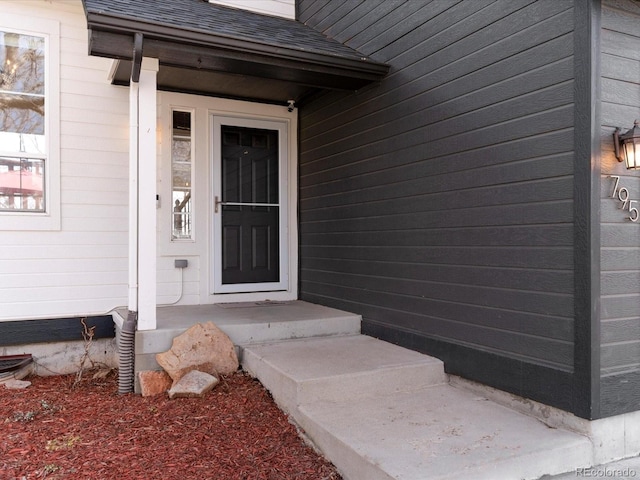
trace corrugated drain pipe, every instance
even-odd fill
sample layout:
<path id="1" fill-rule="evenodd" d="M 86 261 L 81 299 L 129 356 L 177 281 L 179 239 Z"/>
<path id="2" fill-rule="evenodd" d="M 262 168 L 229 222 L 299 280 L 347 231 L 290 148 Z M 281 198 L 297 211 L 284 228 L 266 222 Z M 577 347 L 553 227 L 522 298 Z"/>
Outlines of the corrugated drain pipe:
<path id="1" fill-rule="evenodd" d="M 134 40 L 130 93 L 130 136 L 129 203 L 129 302 L 127 317 L 122 326 L 118 347 L 119 361 L 119 394 L 126 394 L 134 391 L 135 367 L 135 334 L 137 326 L 138 312 L 138 207 L 139 143 L 138 120 L 139 108 L 138 82 L 139 82 L 142 59 L 143 37 L 142 33 L 136 33 Z"/>
<path id="2" fill-rule="evenodd" d="M 130 310 L 129 309 L 127 317 L 123 324 L 120 334 L 118 347 L 119 359 L 118 393 L 121 394 L 131 393 L 134 389 L 135 334 L 138 313 Z"/>

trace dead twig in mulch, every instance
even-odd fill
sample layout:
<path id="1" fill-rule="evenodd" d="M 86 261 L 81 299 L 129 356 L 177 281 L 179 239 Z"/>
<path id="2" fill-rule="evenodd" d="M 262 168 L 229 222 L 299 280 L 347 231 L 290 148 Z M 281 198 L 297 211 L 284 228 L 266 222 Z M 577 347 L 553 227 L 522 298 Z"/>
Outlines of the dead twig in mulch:
<path id="1" fill-rule="evenodd" d="M 82 378 L 87 360 L 89 360 L 93 369 L 96 366 L 90 356 L 90 350 L 92 343 L 94 335 L 95 329 L 95 325 L 89 328 L 86 323 L 86 318 L 81 318 L 81 323 L 83 327 L 82 334 L 84 342 L 84 349 L 83 354 L 81 357 L 79 369 L 76 374 L 75 380 L 72 386 L 74 388 L 78 385 Z"/>
<path id="2" fill-rule="evenodd" d="M 71 388 L 76 388 L 82 380 L 84 374 L 88 371 L 94 371 L 93 379 L 104 378 L 114 369 L 100 362 L 94 361 L 91 355 L 91 350 L 96 326 L 88 327 L 86 323 L 86 318 L 82 318 L 80 321 L 83 328 L 82 335 L 84 342 L 84 349 L 79 364 L 79 368 L 75 376 L 75 380 Z M 88 362 L 91 366 L 86 366 Z"/>
<path id="3" fill-rule="evenodd" d="M 77 383 L 73 375 L 53 377 L 31 377 L 32 386 L 24 390 L 0 389 L 0 478 L 64 480 L 85 479 L 145 479 L 181 480 L 196 479 L 339 480 L 340 476 L 332 465 L 320 456 L 299 437 L 296 430 L 259 382 L 241 372 L 225 377 L 222 384 L 202 398 L 183 398 L 171 401 L 164 395 L 144 398 L 133 394 L 117 395 L 117 376 L 112 371 L 106 378 L 96 379 L 86 375 Z"/>

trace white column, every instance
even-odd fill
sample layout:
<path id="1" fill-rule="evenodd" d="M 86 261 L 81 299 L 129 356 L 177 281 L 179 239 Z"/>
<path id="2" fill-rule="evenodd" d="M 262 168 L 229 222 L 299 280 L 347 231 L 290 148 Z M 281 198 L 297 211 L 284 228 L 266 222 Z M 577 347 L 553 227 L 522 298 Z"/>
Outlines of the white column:
<path id="1" fill-rule="evenodd" d="M 129 201 L 128 264 L 128 310 L 138 312 L 138 83 L 132 81 L 130 85 L 129 99 Z"/>
<path id="2" fill-rule="evenodd" d="M 138 316 L 138 330 L 154 330 L 156 326 L 156 274 L 157 268 L 156 245 L 156 197 L 157 187 L 156 183 L 157 167 L 156 136 L 157 85 L 156 80 L 159 64 L 157 59 L 143 58 L 139 84 L 138 107 L 139 128 L 138 185 Z"/>

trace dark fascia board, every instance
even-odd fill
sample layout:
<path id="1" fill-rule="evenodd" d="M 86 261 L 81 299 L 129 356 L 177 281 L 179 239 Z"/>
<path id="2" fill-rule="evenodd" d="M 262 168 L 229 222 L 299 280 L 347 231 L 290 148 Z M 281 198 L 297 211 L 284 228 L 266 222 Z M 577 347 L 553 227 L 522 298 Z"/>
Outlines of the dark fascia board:
<path id="1" fill-rule="evenodd" d="M 185 68 L 209 68 L 215 70 L 223 69 L 233 73 L 243 73 L 236 71 L 244 64 L 246 70 L 251 70 L 251 65 L 262 65 L 258 75 L 277 75 L 271 78 L 282 78 L 288 74 L 282 70 L 289 70 L 288 75 L 293 79 L 300 77 L 312 79 L 314 75 L 323 74 L 335 80 L 326 88 L 341 88 L 351 89 L 349 79 L 353 80 L 356 85 L 363 85 L 380 80 L 389 72 L 389 66 L 363 57 L 359 59 L 289 48 L 204 32 L 195 31 L 102 13 L 87 12 L 87 20 L 90 33 L 89 54 L 99 56 L 124 60 L 131 60 L 133 52 L 133 38 L 135 33 L 141 33 L 144 37 L 143 55 L 158 58 L 160 63 Z M 163 59 L 162 55 L 176 49 L 186 53 L 197 53 L 197 55 L 171 55 L 171 59 Z M 217 59 L 218 65 L 203 65 L 193 61 L 199 58 Z M 334 82 L 342 77 L 342 82 Z"/>
<path id="2" fill-rule="evenodd" d="M 221 72 L 293 82 L 302 85 L 318 88 L 355 90 L 380 79 L 375 76 L 346 72 L 327 66 L 317 65 L 313 68 L 300 62 L 293 62 L 278 57 L 260 58 L 241 52 L 232 52 L 222 51 L 216 48 L 197 45 L 186 45 L 153 38 L 144 40 L 143 52 L 144 56 L 158 58 L 161 65 L 196 70 Z M 90 51 L 91 55 L 113 58 L 130 62 L 133 50 L 133 37 L 127 34 L 91 30 L 90 35 Z"/>

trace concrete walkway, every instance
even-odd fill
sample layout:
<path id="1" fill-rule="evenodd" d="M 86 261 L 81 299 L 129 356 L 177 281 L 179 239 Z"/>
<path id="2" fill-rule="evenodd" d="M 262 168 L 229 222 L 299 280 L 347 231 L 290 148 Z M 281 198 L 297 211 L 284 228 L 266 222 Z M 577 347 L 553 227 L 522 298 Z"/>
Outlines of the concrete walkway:
<path id="1" fill-rule="evenodd" d="M 566 423 L 566 412 L 547 413 L 548 408 L 454 377 L 448 378 L 439 360 L 359 334 L 361 318 L 357 315 L 301 301 L 165 307 L 158 309 L 158 329 L 136 333 L 136 370 L 158 369 L 154 354 L 168 349 L 174 337 L 196 323 L 214 321 L 240 349 L 243 367 L 259 379 L 271 392 L 275 399 L 319 449 L 339 468 L 346 480 L 371 479 L 464 479 L 519 480 L 524 479 L 567 480 L 573 478 L 640 478 L 640 459 L 636 458 L 591 468 L 592 464 L 637 453 L 640 435 L 635 427 L 640 417 L 635 415 L 602 424 L 573 419 Z M 563 430 L 564 425 L 571 425 L 573 431 Z M 592 442 L 594 430 L 600 437 Z"/>
<path id="2" fill-rule="evenodd" d="M 470 479 L 505 480 L 537 479 L 543 476 L 569 472 L 575 478 L 577 468 L 587 468 L 592 464 L 593 452 L 591 441 L 585 436 L 549 426 L 540 420 L 498 404 L 478 393 L 448 382 L 441 361 L 361 334 L 334 337 L 321 337 L 245 346 L 242 361 L 244 369 L 259 379 L 271 392 L 278 405 L 290 415 L 309 439 L 332 461 L 347 480 L 378 480 Z"/>

